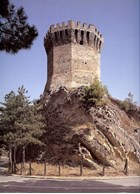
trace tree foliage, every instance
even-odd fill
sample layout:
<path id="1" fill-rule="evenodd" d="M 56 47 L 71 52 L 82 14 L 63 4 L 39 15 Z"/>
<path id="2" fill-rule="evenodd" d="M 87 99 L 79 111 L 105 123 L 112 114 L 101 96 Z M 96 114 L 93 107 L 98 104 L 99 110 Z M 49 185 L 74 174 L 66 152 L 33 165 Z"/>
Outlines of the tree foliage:
<path id="1" fill-rule="evenodd" d="M 101 81 L 98 80 L 98 78 L 95 78 L 93 84 L 89 85 L 91 86 L 87 86 L 84 88 L 84 92 L 83 92 L 81 100 L 85 108 L 88 109 L 93 106 L 101 106 L 105 104 L 106 103 L 105 96 L 108 95 L 108 90 L 106 86 L 102 85 Z"/>
<path id="2" fill-rule="evenodd" d="M 38 34 L 37 30 L 35 26 L 30 26 L 27 22 L 28 17 L 25 14 L 23 6 L 17 9 L 15 7 L 13 4 L 10 4 L 9 0 L 0 0 L 0 35 L 1 33 L 0 40 L 0 49 L 1 51 L 5 51 L 9 53 L 17 53 L 19 50 L 24 49 L 29 49 L 34 41 L 38 35 Z"/>
<path id="3" fill-rule="evenodd" d="M 44 128 L 42 113 L 41 115 L 39 111 L 38 113 L 38 105 L 30 102 L 28 97 L 25 95 L 27 92 L 23 86 L 22 87 L 18 89 L 18 93 L 16 94 L 12 91 L 8 94 L 5 97 L 5 102 L 0 104 L 2 104 L 0 114 L 0 123 L 1 141 L 3 141 L 6 146 L 11 149 L 16 149 L 16 150 L 20 147 L 26 147 L 29 145 L 38 144 L 36 145 L 41 145 L 43 144 L 40 139 L 44 132 L 43 128 Z"/>
<path id="4" fill-rule="evenodd" d="M 130 109 L 132 109 L 135 104 L 136 106 L 136 101 L 135 103 L 133 99 L 134 95 L 130 92 L 128 93 L 128 97 L 126 98 L 125 99 L 121 104 L 121 108 L 127 113 Z"/>

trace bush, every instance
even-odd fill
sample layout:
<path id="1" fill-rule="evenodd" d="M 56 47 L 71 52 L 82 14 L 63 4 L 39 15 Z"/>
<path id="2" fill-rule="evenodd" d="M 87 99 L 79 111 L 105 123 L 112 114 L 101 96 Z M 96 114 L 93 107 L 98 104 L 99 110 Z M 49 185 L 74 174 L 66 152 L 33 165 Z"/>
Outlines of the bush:
<path id="1" fill-rule="evenodd" d="M 93 106 L 102 106 L 106 104 L 106 98 L 105 98 L 108 94 L 108 90 L 106 86 L 102 85 L 101 81 L 98 80 L 98 78 L 95 78 L 93 84 L 92 84 L 89 86 L 84 87 L 83 93 L 81 99 L 81 101 L 86 109 L 88 109 Z"/>
<path id="2" fill-rule="evenodd" d="M 125 111 L 126 112 L 128 112 L 130 108 L 130 103 L 126 100 L 124 100 L 121 104 L 121 109 Z"/>
<path id="3" fill-rule="evenodd" d="M 125 99 L 121 104 L 121 109 L 125 111 L 127 113 L 131 108 L 132 110 L 135 105 L 136 107 L 136 102 L 133 101 L 133 95 L 130 91 L 128 94 L 128 97 L 126 98 Z"/>

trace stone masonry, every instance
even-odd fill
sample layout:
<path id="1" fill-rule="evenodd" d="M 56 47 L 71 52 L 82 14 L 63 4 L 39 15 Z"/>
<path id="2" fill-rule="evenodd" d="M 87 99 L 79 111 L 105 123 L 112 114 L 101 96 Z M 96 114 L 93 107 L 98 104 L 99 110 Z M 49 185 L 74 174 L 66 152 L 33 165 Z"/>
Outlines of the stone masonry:
<path id="1" fill-rule="evenodd" d="M 45 87 L 45 91 L 52 91 L 57 90 L 60 86 L 64 86 L 68 89 L 78 87 L 82 85 L 88 85 L 92 83 L 95 76 L 97 76 L 100 80 L 100 55 L 101 47 L 103 43 L 103 37 L 97 29 L 92 25 L 88 25 L 85 23 L 81 24 L 80 22 L 75 22 L 71 20 L 66 24 L 64 23 L 55 25 L 51 25 L 44 39 L 44 44 L 46 52 L 48 56 L 48 80 Z"/>

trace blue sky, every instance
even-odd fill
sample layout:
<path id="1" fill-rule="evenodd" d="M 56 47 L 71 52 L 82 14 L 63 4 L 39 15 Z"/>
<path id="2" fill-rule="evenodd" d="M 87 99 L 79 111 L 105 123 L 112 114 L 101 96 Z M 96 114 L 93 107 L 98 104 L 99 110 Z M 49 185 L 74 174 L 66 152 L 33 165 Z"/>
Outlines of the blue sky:
<path id="1" fill-rule="evenodd" d="M 8 54 L 4 52 L 0 52 L 0 101 L 3 101 L 5 95 L 12 90 L 17 91 L 17 88 L 23 85 L 28 91 L 31 100 L 39 98 L 40 94 L 42 94 L 47 80 L 47 58 L 43 44 L 43 39 L 50 25 L 63 22 L 64 21 L 66 22 L 71 19 L 95 25 L 99 31 L 104 35 L 104 43 L 101 54 L 101 77 L 102 83 L 108 87 L 110 94 L 114 97 L 122 100 L 126 98 L 129 91 L 131 91 L 134 95 L 134 100 L 140 103 L 139 88 L 140 88 L 139 71 L 139 4 L 140 0 L 13 0 L 11 1 L 16 7 L 23 6 L 28 17 L 28 22 L 35 25 L 38 29 L 39 35 L 33 44 L 32 48 L 29 50 L 21 50 L 18 54 L 14 55 Z"/>

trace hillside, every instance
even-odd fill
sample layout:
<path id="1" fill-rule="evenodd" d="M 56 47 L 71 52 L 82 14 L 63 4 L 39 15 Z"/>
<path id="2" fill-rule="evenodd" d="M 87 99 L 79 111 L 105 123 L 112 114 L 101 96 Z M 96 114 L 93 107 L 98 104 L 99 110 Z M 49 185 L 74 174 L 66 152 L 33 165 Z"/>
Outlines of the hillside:
<path id="1" fill-rule="evenodd" d="M 93 106 L 87 111 L 81 102 L 80 97 L 81 88 L 73 90 L 68 90 L 64 87 L 63 89 L 62 86 L 59 90 L 49 94 L 47 92 L 43 99 L 44 106 L 44 110 L 47 126 L 45 137 L 46 143 L 47 144 L 46 151 L 48 160 L 52 163 L 58 162 L 58 160 L 65 164 L 75 166 L 79 164 L 82 158 L 84 166 L 94 169 L 96 169 L 103 165 L 103 163 L 107 166 L 112 168 L 123 169 L 124 161 L 127 155 L 129 159 L 129 166 L 130 170 L 134 172 L 134 174 L 139 174 L 138 169 L 140 161 L 140 144 L 139 140 L 140 134 L 140 130 L 139 111 L 138 107 L 135 107 L 126 114 L 120 107 L 120 101 L 113 98 L 109 96 L 106 105 L 98 107 Z"/>

